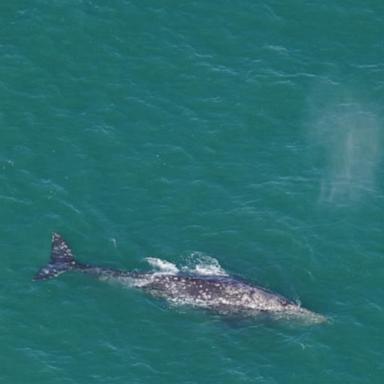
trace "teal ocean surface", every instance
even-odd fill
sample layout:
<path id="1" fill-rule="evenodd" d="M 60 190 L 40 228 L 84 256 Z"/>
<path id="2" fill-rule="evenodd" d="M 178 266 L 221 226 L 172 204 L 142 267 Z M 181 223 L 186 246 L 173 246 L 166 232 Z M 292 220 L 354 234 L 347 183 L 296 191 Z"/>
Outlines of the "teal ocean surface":
<path id="1" fill-rule="evenodd" d="M 9 384 L 156 383 L 264 383 L 384 383 L 384 42 L 384 2 L 377 1 L 181 1 L 121 0 L 3 1 L 0 6 L 0 346 L 0 382 Z M 135 290 L 70 273 L 48 282 L 32 282 L 32 276 L 49 258 L 51 232 L 61 232 L 81 261 L 128 270 L 152 270 L 145 258 L 154 257 L 185 268 L 203 270 L 222 269 L 280 293 L 331 319 L 327 324 L 309 326 L 257 319 L 243 323 L 187 308 L 172 308 Z"/>

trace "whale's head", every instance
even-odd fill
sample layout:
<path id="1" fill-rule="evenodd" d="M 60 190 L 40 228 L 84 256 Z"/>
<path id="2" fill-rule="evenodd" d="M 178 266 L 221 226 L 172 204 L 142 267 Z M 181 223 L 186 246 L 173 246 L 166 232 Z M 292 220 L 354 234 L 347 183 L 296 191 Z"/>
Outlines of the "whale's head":
<path id="1" fill-rule="evenodd" d="M 296 320 L 309 324 L 316 324 L 325 323 L 329 320 L 324 316 L 320 314 L 311 311 L 295 303 L 290 302 L 285 305 L 284 313 L 289 317 Z"/>

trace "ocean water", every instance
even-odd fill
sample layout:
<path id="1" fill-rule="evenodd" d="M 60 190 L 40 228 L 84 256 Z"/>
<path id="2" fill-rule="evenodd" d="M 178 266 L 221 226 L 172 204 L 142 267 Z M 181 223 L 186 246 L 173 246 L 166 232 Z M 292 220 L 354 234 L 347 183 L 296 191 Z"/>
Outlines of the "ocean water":
<path id="1" fill-rule="evenodd" d="M 4 1 L 0 5 L 0 240 L 0 383 L 157 383 L 382 383 L 384 379 L 384 132 L 384 23 L 383 1 L 195 1 L 191 2 L 120 0 Z M 280 293 L 331 319 L 327 324 L 310 326 L 256 319 L 242 323 L 186 308 L 171 308 L 136 291 L 70 273 L 52 281 L 37 283 L 30 278 L 49 258 L 51 232 L 61 232 L 81 261 L 124 269 L 151 269 L 145 258 L 167 260 L 175 265 L 228 271 Z"/>

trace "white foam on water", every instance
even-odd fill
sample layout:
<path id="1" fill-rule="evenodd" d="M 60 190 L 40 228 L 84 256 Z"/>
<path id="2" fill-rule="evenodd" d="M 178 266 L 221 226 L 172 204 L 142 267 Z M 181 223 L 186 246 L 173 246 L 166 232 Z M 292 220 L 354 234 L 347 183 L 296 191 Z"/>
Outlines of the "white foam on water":
<path id="1" fill-rule="evenodd" d="M 228 276 L 228 273 L 222 268 L 217 259 L 206 255 L 200 252 L 192 252 L 187 259 L 187 265 L 181 268 L 183 271 L 199 275 L 208 276 Z"/>
<path id="2" fill-rule="evenodd" d="M 228 273 L 224 270 L 216 259 L 212 257 L 206 255 L 200 252 L 193 252 L 187 256 L 185 264 L 179 267 L 172 263 L 168 261 L 153 257 L 148 257 L 144 259 L 149 263 L 150 266 L 159 271 L 155 273 L 166 274 L 176 274 L 181 271 L 187 273 L 204 276 L 228 276 Z"/>
<path id="3" fill-rule="evenodd" d="M 161 273 L 172 274 L 176 274 L 180 271 L 179 270 L 176 265 L 172 263 L 165 260 L 162 260 L 158 258 L 150 257 L 148 257 L 144 259 L 154 268 L 158 269 Z"/>

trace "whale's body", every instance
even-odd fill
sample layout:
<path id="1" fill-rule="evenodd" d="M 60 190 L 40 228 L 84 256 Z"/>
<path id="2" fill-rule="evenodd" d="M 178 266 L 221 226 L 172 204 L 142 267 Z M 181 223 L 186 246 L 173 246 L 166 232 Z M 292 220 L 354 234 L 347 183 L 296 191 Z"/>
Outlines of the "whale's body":
<path id="1" fill-rule="evenodd" d="M 77 262 L 67 244 L 59 234 L 53 234 L 52 241 L 51 261 L 35 275 L 34 280 L 44 280 L 49 279 L 69 270 L 78 271 L 95 276 L 103 280 L 114 280 L 133 287 L 139 288 L 154 297 L 162 298 L 173 304 L 184 305 L 206 309 L 224 315 L 254 316 L 265 313 L 280 318 L 297 318 L 307 322 L 316 323 L 325 321 L 325 317 L 308 310 L 278 294 L 239 279 L 227 276 L 206 276 L 184 273 L 130 272 L 94 266 Z"/>

